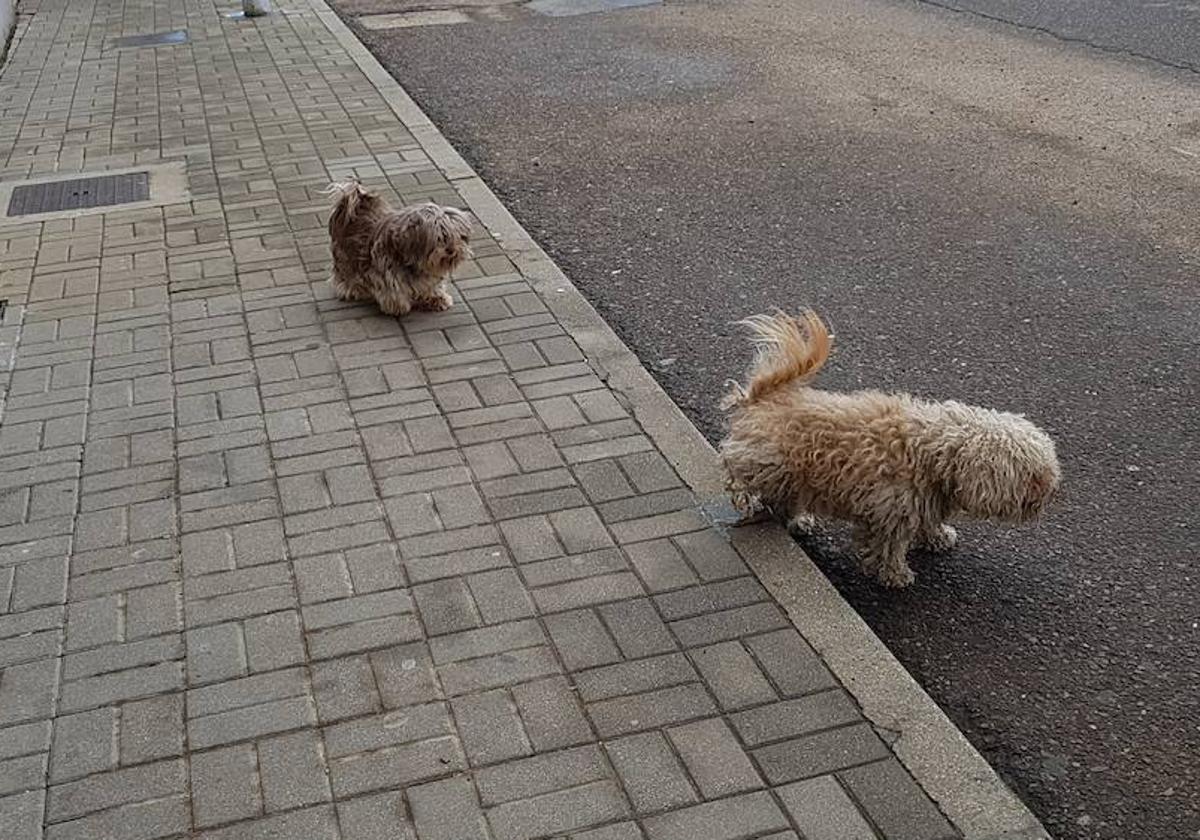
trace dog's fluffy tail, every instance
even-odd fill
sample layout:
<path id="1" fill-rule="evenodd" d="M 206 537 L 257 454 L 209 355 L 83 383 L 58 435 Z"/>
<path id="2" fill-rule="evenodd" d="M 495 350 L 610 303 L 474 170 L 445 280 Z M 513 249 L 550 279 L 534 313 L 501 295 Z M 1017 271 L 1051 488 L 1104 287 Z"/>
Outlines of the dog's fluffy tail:
<path id="1" fill-rule="evenodd" d="M 327 196 L 332 197 L 334 202 L 330 217 L 330 228 L 344 226 L 354 219 L 362 203 L 369 195 L 357 180 L 352 179 L 342 182 L 333 182 L 322 192 Z"/>
<path id="2" fill-rule="evenodd" d="M 830 355 L 833 337 L 820 317 L 813 310 L 806 310 L 797 317 L 778 311 L 772 315 L 757 315 L 740 322 L 751 330 L 751 340 L 758 352 L 746 387 L 736 385 L 721 405 L 726 409 L 752 403 L 793 382 L 806 382 L 815 377 Z"/>

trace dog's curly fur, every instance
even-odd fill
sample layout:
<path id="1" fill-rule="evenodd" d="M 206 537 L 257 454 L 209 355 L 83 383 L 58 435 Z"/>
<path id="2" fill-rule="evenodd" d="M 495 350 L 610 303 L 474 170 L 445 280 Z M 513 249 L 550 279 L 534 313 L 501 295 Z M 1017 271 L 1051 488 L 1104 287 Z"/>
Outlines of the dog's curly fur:
<path id="1" fill-rule="evenodd" d="M 398 210 L 391 208 L 383 198 L 369 191 L 356 181 L 331 184 L 326 192 L 336 198 L 328 223 L 333 261 L 333 270 L 330 282 L 338 297 L 348 301 L 374 299 L 382 311 L 400 317 L 413 309 L 439 311 L 448 309 L 454 304 L 445 284 L 453 270 L 471 254 L 468 244 L 471 231 L 470 218 L 464 211 L 431 203 L 416 204 Z"/>
<path id="2" fill-rule="evenodd" d="M 736 386 L 721 405 L 731 414 L 730 432 L 720 446 L 733 503 L 748 516 L 761 505 L 803 529 L 822 517 L 848 520 L 857 528 L 855 541 L 863 571 L 888 586 L 904 587 L 915 579 L 905 554 L 914 541 L 937 550 L 952 549 L 958 537 L 946 521 L 956 516 L 1022 522 L 1038 516 L 1059 487 L 1061 474 L 1053 440 L 1024 417 L 949 401 L 932 403 L 909 395 L 867 391 L 835 394 L 809 385 L 831 354 L 832 337 L 819 316 L 808 310 L 799 319 L 782 313 L 743 321 L 751 329 L 758 354 L 746 387 Z"/>

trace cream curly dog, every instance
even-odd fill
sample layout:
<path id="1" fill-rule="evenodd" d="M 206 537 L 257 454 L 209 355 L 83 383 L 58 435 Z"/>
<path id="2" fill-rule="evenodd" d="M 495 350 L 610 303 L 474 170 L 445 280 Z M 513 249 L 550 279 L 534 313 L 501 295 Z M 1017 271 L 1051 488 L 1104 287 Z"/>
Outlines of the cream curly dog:
<path id="1" fill-rule="evenodd" d="M 762 506 L 805 529 L 822 517 L 847 520 L 855 525 L 855 541 L 863 571 L 887 586 L 906 587 L 915 577 L 905 558 L 910 544 L 917 541 L 937 550 L 950 550 L 958 538 L 946 521 L 957 516 L 1020 522 L 1037 517 L 1059 487 L 1061 474 L 1053 441 L 1024 417 L 949 401 L 932 403 L 909 395 L 867 391 L 835 394 L 809 385 L 829 356 L 833 338 L 818 315 L 808 310 L 798 318 L 781 313 L 748 319 L 758 354 L 747 386 L 737 386 L 721 405 L 731 413 L 730 433 L 720 446 L 734 503 L 747 517 Z"/>

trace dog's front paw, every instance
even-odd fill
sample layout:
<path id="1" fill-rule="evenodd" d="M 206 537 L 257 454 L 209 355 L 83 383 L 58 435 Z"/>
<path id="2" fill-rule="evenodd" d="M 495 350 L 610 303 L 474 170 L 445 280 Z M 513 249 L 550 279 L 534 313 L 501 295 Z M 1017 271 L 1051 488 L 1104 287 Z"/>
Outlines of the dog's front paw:
<path id="1" fill-rule="evenodd" d="M 436 312 L 449 310 L 453 305 L 453 299 L 449 293 L 441 290 L 440 292 L 429 297 L 419 299 L 414 302 L 414 307 L 424 311 L 431 311 Z"/>
<path id="2" fill-rule="evenodd" d="M 947 525 L 943 525 L 928 539 L 928 547 L 934 551 L 947 552 L 954 549 L 958 543 L 959 538 L 957 530 L 951 526 Z"/>
<path id="3" fill-rule="evenodd" d="M 816 521 L 815 517 L 807 513 L 800 513 L 791 517 L 787 524 L 787 528 L 790 534 L 794 536 L 805 537 L 811 536 L 816 530 Z"/>
<path id="4" fill-rule="evenodd" d="M 904 588 L 909 586 L 915 581 L 915 574 L 907 564 L 897 566 L 893 565 L 886 565 L 877 570 L 876 575 L 879 582 L 884 586 L 890 588 Z"/>

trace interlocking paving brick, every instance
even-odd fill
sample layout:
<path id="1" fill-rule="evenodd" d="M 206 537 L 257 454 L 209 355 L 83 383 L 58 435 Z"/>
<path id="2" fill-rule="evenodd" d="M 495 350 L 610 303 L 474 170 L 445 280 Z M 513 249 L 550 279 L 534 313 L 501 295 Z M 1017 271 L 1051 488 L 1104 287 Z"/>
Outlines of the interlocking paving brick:
<path id="1" fill-rule="evenodd" d="M 416 840 L 415 830 L 408 819 L 402 796 L 399 792 L 387 792 L 343 801 L 337 803 L 337 818 L 341 833 L 341 840 Z"/>
<path id="2" fill-rule="evenodd" d="M 788 825 L 782 812 L 767 792 L 755 792 L 713 802 L 704 803 L 648 818 L 643 823 L 649 840 L 691 840 L 691 838 L 704 837 L 710 840 L 731 840 L 758 835 L 769 831 L 786 829 Z"/>
<path id="3" fill-rule="evenodd" d="M 193 754 L 190 759 L 190 772 L 194 821 L 197 827 L 206 827 L 259 815 L 262 811 L 262 798 L 260 792 L 257 756 L 253 744 L 245 744 Z"/>
<path id="4" fill-rule="evenodd" d="M 258 757 L 262 791 L 265 808 L 268 812 L 280 811 L 330 800 L 331 796 L 322 742 L 316 731 L 311 729 L 264 740 L 258 743 Z"/>
<path id="5" fill-rule="evenodd" d="M 667 735 L 705 799 L 714 799 L 762 787 L 762 783 L 749 758 L 743 751 L 725 722 L 718 717 L 668 729 Z"/>
<path id="6" fill-rule="evenodd" d="M 600 781 L 567 790 L 558 791 L 527 799 L 497 805 L 488 811 L 487 819 L 497 840 L 525 840 L 567 832 L 629 816 L 629 806 L 616 785 L 609 781 Z"/>
<path id="7" fill-rule="evenodd" d="M 775 785 L 828 773 L 844 768 L 886 758 L 889 751 L 867 723 L 860 723 L 841 728 L 824 731 L 754 749 L 752 754 L 769 782 Z"/>
<path id="8" fill-rule="evenodd" d="M 464 778 L 454 778 L 409 788 L 407 795 L 413 819 L 421 840 L 488 840 L 487 829 L 476 794 L 468 780 Z"/>
<path id="9" fill-rule="evenodd" d="M 107 707 L 58 717 L 54 722 L 54 736 L 50 748 L 49 777 L 52 782 L 59 782 L 111 769 L 117 762 L 117 709 Z"/>
<path id="10" fill-rule="evenodd" d="M 784 806 L 807 840 L 874 840 L 877 836 L 834 776 L 821 776 L 778 788 L 778 795 Z"/>
<path id="11" fill-rule="evenodd" d="M 661 733 L 651 732 L 608 741 L 605 748 L 637 813 L 646 815 L 698 802 L 698 797 L 681 765 Z"/>
<path id="12" fill-rule="evenodd" d="M 853 722 L 861 718 L 861 713 L 850 698 L 842 690 L 831 690 L 804 697 L 780 702 L 731 715 L 730 720 L 745 743 L 752 747 Z"/>
<path id="13" fill-rule="evenodd" d="M 508 762 L 479 770 L 474 775 L 483 806 L 489 806 L 513 800 L 526 799 L 557 790 L 578 786 L 608 778 L 611 774 L 598 747 L 589 745 Z"/>
<path id="14" fill-rule="evenodd" d="M 475 766 L 488 764 L 530 754 L 532 750 L 513 702 L 506 691 L 498 690 L 454 698 L 451 703 L 458 730 L 469 761 Z"/>
<path id="15" fill-rule="evenodd" d="M 749 638 L 744 641 L 773 683 L 783 696 L 796 696 L 834 687 L 836 682 L 828 669 L 804 639 L 791 628 Z"/>
<path id="16" fill-rule="evenodd" d="M 840 777 L 863 809 L 888 840 L 950 840 L 958 835 L 930 800 L 896 759 L 890 757 L 885 760 L 844 771 Z"/>
<path id="17" fill-rule="evenodd" d="M 568 670 L 578 670 L 611 663 L 620 660 L 621 656 L 612 638 L 595 612 L 587 610 L 576 611 L 549 616 L 544 621 L 553 643 Z"/>
<path id="18" fill-rule="evenodd" d="M 706 647 L 692 650 L 690 655 L 698 670 L 723 710 L 729 711 L 770 702 L 776 699 L 775 693 L 741 643 L 737 641 L 729 641 Z"/>
<path id="19" fill-rule="evenodd" d="M 547 679 L 533 681 L 516 686 L 511 690 L 528 736 L 536 751 L 543 752 L 593 741 L 595 737 L 574 693 L 565 679 L 559 676 Z"/>

